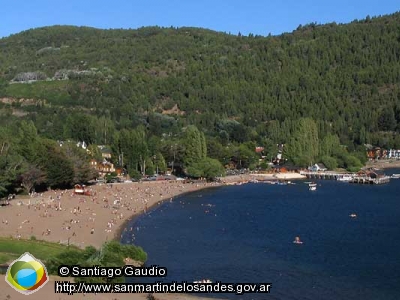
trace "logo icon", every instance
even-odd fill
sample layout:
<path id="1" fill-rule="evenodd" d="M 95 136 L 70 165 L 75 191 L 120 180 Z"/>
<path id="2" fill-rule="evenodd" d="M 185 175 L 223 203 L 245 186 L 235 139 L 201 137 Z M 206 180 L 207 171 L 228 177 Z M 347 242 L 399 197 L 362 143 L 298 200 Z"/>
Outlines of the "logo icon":
<path id="1" fill-rule="evenodd" d="M 7 283 L 17 291 L 21 293 L 26 295 L 31 294 L 35 292 L 45 285 L 49 280 L 46 268 L 42 263 L 30 254 L 27 252 L 12 263 L 8 268 L 5 279 Z"/>

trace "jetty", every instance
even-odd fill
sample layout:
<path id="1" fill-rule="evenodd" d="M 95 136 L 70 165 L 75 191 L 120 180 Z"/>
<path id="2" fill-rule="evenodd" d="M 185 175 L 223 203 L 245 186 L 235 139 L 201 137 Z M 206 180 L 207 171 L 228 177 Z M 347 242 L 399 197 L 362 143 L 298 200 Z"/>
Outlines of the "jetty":
<path id="1" fill-rule="evenodd" d="M 390 181 L 390 177 L 388 176 L 383 176 L 375 178 L 374 178 L 367 176 L 360 176 L 356 175 L 349 181 L 350 183 L 369 184 L 382 184 L 387 183 Z"/>
<path id="2" fill-rule="evenodd" d="M 344 178 L 348 178 L 347 182 L 351 183 L 364 184 L 382 184 L 390 182 L 390 177 L 383 174 L 379 174 L 374 170 L 369 169 L 367 170 L 362 170 L 357 173 L 342 172 L 326 171 L 301 171 L 300 174 L 305 176 L 310 179 L 323 179 L 340 180 Z"/>
<path id="3" fill-rule="evenodd" d="M 337 180 L 346 176 L 350 176 L 353 177 L 355 173 L 333 172 L 335 171 L 300 171 L 300 174 L 310 179 L 330 179 Z"/>

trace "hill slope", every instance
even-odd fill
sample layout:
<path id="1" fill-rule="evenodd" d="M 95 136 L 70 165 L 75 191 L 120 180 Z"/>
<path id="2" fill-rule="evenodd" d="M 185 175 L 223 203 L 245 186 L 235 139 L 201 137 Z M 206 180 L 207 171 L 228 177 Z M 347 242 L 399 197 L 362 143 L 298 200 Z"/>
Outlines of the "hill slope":
<path id="1" fill-rule="evenodd" d="M 291 33 L 278 36 L 236 36 L 195 28 L 167 28 L 149 27 L 136 30 L 101 30 L 87 27 L 55 26 L 29 30 L 0 40 L 0 96 L 7 97 L 2 102 L 14 102 L 12 107 L 28 118 L 33 118 L 40 132 L 52 138 L 63 138 L 64 130 L 55 130 L 53 125 L 80 111 L 99 117 L 103 116 L 115 124 L 117 129 L 134 127 L 143 123 L 156 135 L 174 130 L 189 123 L 195 124 L 212 136 L 227 131 L 230 139 L 238 141 L 258 140 L 266 136 L 275 142 L 287 142 L 297 119 L 309 116 L 317 122 L 322 138 L 328 133 L 337 134 L 344 144 L 361 144 L 367 142 L 395 147 L 400 141 L 392 132 L 399 129 L 400 113 L 400 12 L 392 15 L 358 21 L 349 24 L 305 25 Z M 40 79 L 32 84 L 14 83 L 29 79 Z M 387 132 L 384 141 L 380 139 L 382 131 Z M 10 108 L 10 104 L 3 104 L 4 109 Z M 14 101 L 23 98 L 31 101 Z M 171 118 L 165 114 L 176 114 Z"/>

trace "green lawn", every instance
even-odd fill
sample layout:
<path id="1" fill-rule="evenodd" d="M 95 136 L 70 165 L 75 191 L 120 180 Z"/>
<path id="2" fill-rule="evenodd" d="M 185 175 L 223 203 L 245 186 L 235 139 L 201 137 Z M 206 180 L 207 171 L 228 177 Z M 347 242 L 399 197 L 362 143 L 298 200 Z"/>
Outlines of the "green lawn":
<path id="1" fill-rule="evenodd" d="M 3 263 L 9 262 L 19 257 L 26 252 L 30 253 L 38 259 L 42 260 L 46 260 L 64 251 L 68 248 L 67 246 L 43 241 L 33 240 L 18 240 L 4 237 L 0 237 L 0 264 L 5 264 Z M 69 249 L 73 248 L 79 250 L 79 249 L 74 246 L 69 246 Z"/>
<path id="2" fill-rule="evenodd" d="M 56 105 L 61 105 L 71 100 L 71 96 L 68 94 L 67 89 L 68 81 L 40 81 L 29 84 L 25 83 L 21 83 L 11 84 L 7 87 L 7 96 L 18 98 L 24 98 L 28 99 L 32 98 L 39 99 L 46 99 L 48 104 L 49 103 Z"/>
<path id="3" fill-rule="evenodd" d="M 21 255 L 18 255 L 14 253 L 4 253 L 0 252 L 0 265 L 3 264 L 5 264 L 14 260 L 18 258 Z"/>

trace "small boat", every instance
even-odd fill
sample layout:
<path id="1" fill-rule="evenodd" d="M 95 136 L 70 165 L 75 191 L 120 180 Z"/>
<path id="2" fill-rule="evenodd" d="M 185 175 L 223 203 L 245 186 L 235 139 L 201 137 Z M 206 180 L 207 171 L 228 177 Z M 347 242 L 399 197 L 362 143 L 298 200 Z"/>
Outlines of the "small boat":
<path id="1" fill-rule="evenodd" d="M 300 239 L 300 237 L 296 236 L 294 241 L 292 242 L 295 244 L 303 244 L 303 243 Z"/>
<path id="2" fill-rule="evenodd" d="M 354 213 L 353 213 L 349 215 L 351 218 L 355 218 L 358 216 Z"/>
<path id="3" fill-rule="evenodd" d="M 400 179 L 400 174 L 392 174 L 391 178 L 394 179 Z"/>
<path id="4" fill-rule="evenodd" d="M 315 183 L 309 183 L 309 190 L 311 191 L 315 191 L 317 188 L 317 184 Z"/>
<path id="5" fill-rule="evenodd" d="M 211 283 L 213 282 L 209 279 L 205 279 L 201 280 L 193 281 L 193 283 Z"/>
<path id="6" fill-rule="evenodd" d="M 352 180 L 353 178 L 353 177 L 349 175 L 345 175 L 341 177 L 339 177 L 338 176 L 337 181 L 348 182 Z"/>
<path id="7" fill-rule="evenodd" d="M 264 181 L 263 182 L 263 183 L 270 184 L 276 184 L 276 181 L 266 180 Z"/>

